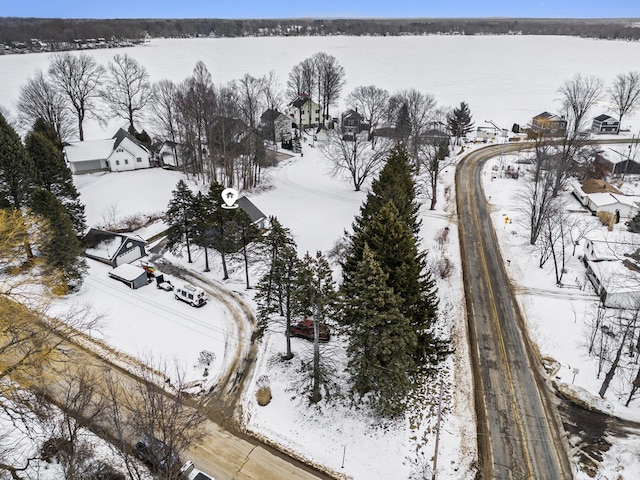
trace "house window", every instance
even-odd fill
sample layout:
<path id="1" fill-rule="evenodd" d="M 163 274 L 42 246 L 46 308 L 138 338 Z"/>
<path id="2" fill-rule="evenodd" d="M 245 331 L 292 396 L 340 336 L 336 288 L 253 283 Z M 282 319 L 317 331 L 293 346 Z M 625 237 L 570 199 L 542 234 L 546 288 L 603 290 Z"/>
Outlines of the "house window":
<path id="1" fill-rule="evenodd" d="M 117 148 L 117 150 L 115 150 L 119 153 L 122 153 L 123 151 L 123 149 L 121 148 Z"/>
<path id="2" fill-rule="evenodd" d="M 140 163 L 142 162 L 142 158 L 141 157 L 137 157 L 136 160 L 139 164 Z"/>
<path id="3" fill-rule="evenodd" d="M 128 159 L 123 160 L 125 161 L 125 164 L 128 164 Z"/>
<path id="4" fill-rule="evenodd" d="M 120 161 L 118 160 L 116 160 L 116 164 L 117 166 L 120 165 Z"/>
<path id="5" fill-rule="evenodd" d="M 319 113 L 321 111 L 318 109 L 316 109 L 315 113 Z"/>

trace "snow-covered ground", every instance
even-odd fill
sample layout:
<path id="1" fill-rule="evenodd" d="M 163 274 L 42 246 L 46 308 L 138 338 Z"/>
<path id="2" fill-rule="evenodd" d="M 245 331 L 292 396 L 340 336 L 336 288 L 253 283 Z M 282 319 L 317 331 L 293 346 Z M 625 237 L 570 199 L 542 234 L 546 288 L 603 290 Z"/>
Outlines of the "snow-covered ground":
<path id="1" fill-rule="evenodd" d="M 257 76 L 274 69 L 283 84 L 292 65 L 321 50 L 336 56 L 347 72 L 346 93 L 358 85 L 375 85 L 391 90 L 414 87 L 434 95 L 439 104 L 452 106 L 467 100 L 478 127 L 490 120 L 507 129 L 514 123 L 526 124 L 535 113 L 556 110 L 557 87 L 576 73 L 600 75 L 606 82 L 640 64 L 640 44 L 559 37 L 422 37 L 376 38 L 327 37 L 283 39 L 154 40 L 151 44 L 126 50 L 148 68 L 153 80 L 186 78 L 198 59 L 204 60 L 218 83 L 250 73 Z M 454 218 L 453 167 L 443 175 L 437 209 L 433 212 L 421 207 L 424 245 L 432 260 L 445 254 L 455 266 L 450 277 L 439 282 L 443 331 L 452 337 L 458 353 L 445 364 L 442 375 L 426 393 L 431 406 L 402 422 L 383 426 L 373 425 L 362 410 L 352 410 L 332 404 L 311 408 L 291 388 L 296 370 L 271 360 L 284 350 L 282 334 L 269 335 L 264 341 L 254 378 L 269 375 L 274 400 L 265 408 L 256 406 L 251 389 L 244 400 L 247 428 L 278 441 L 302 455 L 356 479 L 416 478 L 433 463 L 435 417 L 439 382 L 443 383 L 443 415 L 438 462 L 438 479 L 474 479 L 475 434 L 460 273 L 457 234 Z M 106 267 L 92 263 L 90 273 L 80 293 L 65 301 L 90 302 L 104 317 L 100 337 L 133 357 L 161 353 L 169 362 L 178 357 L 194 379 L 202 374 L 193 365 L 201 349 L 212 350 L 217 355 L 209 378 L 216 377 L 234 340 L 226 316 L 213 302 L 196 310 L 151 285 L 133 291 L 108 277 Z M 504 258 L 511 260 L 508 269 L 513 279 L 524 287 L 519 297 L 531 331 L 542 353 L 560 362 L 559 381 L 573 384 L 573 371 L 579 369 L 574 383 L 597 395 L 594 365 L 582 348 L 585 312 L 596 300 L 587 290 L 557 289 L 551 271 L 539 268 L 528 246 L 514 198 L 519 182 L 486 174 L 485 187 L 491 203 Z M 274 215 L 292 231 L 300 252 L 327 251 L 350 225 L 366 192 L 353 192 L 348 182 L 329 176 L 329 168 L 318 149 L 304 145 L 304 157 L 295 156 L 269 172 L 269 188 L 249 193 L 252 200 L 266 215 Z M 76 177 L 91 225 L 102 224 L 104 217 L 163 211 L 180 174 L 158 170 Z M 47 67 L 48 54 L 0 57 L 0 104 L 13 111 L 19 87 L 35 69 Z M 605 456 L 600 478 L 640 478 L 640 441 L 633 439 L 618 442 Z M 239 268 L 225 286 L 242 293 L 249 302 L 251 292 L 244 292 L 242 272 Z M 617 414 L 637 418 L 640 407 L 637 401 L 625 410 L 613 396 L 610 400 Z M 112 135 L 94 122 L 88 128 L 90 139 Z M 293 349 L 302 358 L 309 346 L 302 340 L 294 338 Z M 104 64 L 114 51 L 90 51 Z M 566 279 L 580 275 L 578 262 L 571 262 Z M 640 127 L 637 116 L 624 121 L 633 133 Z M 193 265 L 182 264 L 202 274 L 204 261 L 200 256 Z M 221 277 L 216 261 L 207 277 L 218 282 Z M 449 238 L 441 248 L 436 240 L 449 225 Z M 502 214 L 513 219 L 505 229 Z M 576 478 L 588 478 L 578 471 Z"/>

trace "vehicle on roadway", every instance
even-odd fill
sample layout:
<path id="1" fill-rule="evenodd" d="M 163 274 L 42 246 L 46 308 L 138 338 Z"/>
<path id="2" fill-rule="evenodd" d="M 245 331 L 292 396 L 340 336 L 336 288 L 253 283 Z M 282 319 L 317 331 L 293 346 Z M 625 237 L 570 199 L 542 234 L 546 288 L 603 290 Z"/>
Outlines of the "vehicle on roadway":
<path id="1" fill-rule="evenodd" d="M 206 474 L 195 468 L 195 466 L 192 461 L 187 461 L 180 470 L 180 478 L 187 480 L 215 480 L 215 478 Z"/>
<path id="2" fill-rule="evenodd" d="M 178 468 L 181 462 L 178 454 L 170 447 L 162 441 L 148 434 L 143 434 L 136 444 L 134 450 L 137 457 L 150 466 L 153 471 L 171 471 Z"/>

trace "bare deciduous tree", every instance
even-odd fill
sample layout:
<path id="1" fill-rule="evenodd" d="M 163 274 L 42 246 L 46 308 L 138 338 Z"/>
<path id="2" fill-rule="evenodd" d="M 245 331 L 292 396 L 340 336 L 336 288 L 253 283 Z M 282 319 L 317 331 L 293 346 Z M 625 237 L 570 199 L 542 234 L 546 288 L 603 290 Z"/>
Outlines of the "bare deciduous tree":
<path id="1" fill-rule="evenodd" d="M 399 113 L 403 107 L 406 107 L 406 112 L 408 116 L 408 124 L 407 143 L 406 148 L 410 158 L 413 162 L 417 169 L 419 169 L 419 153 L 420 147 L 424 142 L 424 134 L 431 124 L 436 111 L 436 102 L 433 96 L 429 94 L 425 94 L 413 88 L 407 90 L 403 90 L 391 96 L 388 103 L 387 117 L 390 124 L 395 124 Z"/>
<path id="2" fill-rule="evenodd" d="M 95 99 L 99 98 L 99 87 L 105 69 L 100 65 L 89 55 L 82 53 L 76 55 L 65 52 L 52 55 L 49 70 L 49 74 L 55 87 L 65 96 L 66 100 L 76 115 L 78 127 L 79 140 L 84 141 L 84 133 L 83 124 L 86 116 L 91 114 L 97 115 Z"/>
<path id="3" fill-rule="evenodd" d="M 335 57 L 324 52 L 318 52 L 312 58 L 318 79 L 318 89 L 320 102 L 323 110 L 321 121 L 324 126 L 325 120 L 329 119 L 329 108 L 336 103 L 346 82 L 344 68 L 340 65 Z"/>
<path id="4" fill-rule="evenodd" d="M 569 135 L 576 134 L 580 132 L 582 128 L 587 114 L 597 102 L 601 99 L 603 90 L 603 82 L 600 78 L 593 76 L 583 76 L 577 73 L 571 80 L 565 81 L 559 89 L 563 111 L 567 119 L 567 126 Z"/>
<path id="5" fill-rule="evenodd" d="M 390 139 L 383 139 L 378 141 L 375 147 L 367 139 L 367 133 L 363 132 L 354 136 L 352 140 L 345 140 L 340 133 L 334 130 L 329 130 L 327 134 L 327 140 L 320 145 L 322 154 L 331 162 L 333 175 L 345 174 L 349 176 L 355 191 L 359 191 L 366 179 L 377 171 L 388 155 L 393 143 Z"/>
<path id="6" fill-rule="evenodd" d="M 369 125 L 369 138 L 371 138 L 372 133 L 384 118 L 386 114 L 389 97 L 389 92 L 373 85 L 368 86 L 358 86 L 348 95 L 346 101 L 349 106 L 363 115 L 366 121 Z"/>
<path id="7" fill-rule="evenodd" d="M 309 95 L 314 95 L 317 85 L 316 66 L 311 58 L 307 58 L 298 64 L 294 65 L 289 75 L 287 83 L 287 89 L 286 93 L 289 100 L 291 101 L 304 94 Z"/>
<path id="8" fill-rule="evenodd" d="M 108 65 L 106 78 L 102 91 L 102 95 L 106 102 L 113 118 L 128 120 L 130 130 L 135 130 L 134 122 L 139 120 L 143 110 L 152 99 L 153 89 L 149 80 L 149 75 L 145 67 L 132 57 L 126 54 L 122 55 L 116 54 Z"/>
<path id="9" fill-rule="evenodd" d="M 615 109 L 618 114 L 618 118 L 621 126 L 624 115 L 629 114 L 636 110 L 640 97 L 640 72 L 629 72 L 617 75 L 612 86 L 607 91 L 610 102 L 615 106 Z"/>
<path id="10" fill-rule="evenodd" d="M 437 202 L 437 188 L 440 176 L 443 171 L 454 164 L 455 160 L 455 156 L 449 156 L 449 147 L 447 142 L 432 142 L 424 144 L 420 148 L 419 159 L 426 172 L 428 185 L 428 194 L 431 200 L 430 205 L 430 210 L 434 210 Z"/>
<path id="11" fill-rule="evenodd" d="M 66 105 L 65 99 L 60 92 L 55 88 L 51 82 L 42 71 L 38 70 L 25 84 L 21 86 L 20 94 L 17 107 L 20 113 L 21 122 L 32 126 L 38 118 L 41 118 L 49 124 L 53 126 L 62 141 L 68 140 L 74 132 L 74 125 Z"/>

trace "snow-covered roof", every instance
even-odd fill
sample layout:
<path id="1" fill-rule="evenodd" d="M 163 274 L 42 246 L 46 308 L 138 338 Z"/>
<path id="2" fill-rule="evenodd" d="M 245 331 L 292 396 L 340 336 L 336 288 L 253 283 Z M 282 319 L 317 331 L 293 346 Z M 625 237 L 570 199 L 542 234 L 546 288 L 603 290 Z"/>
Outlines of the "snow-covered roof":
<path id="1" fill-rule="evenodd" d="M 66 146 L 65 149 L 67 160 L 72 163 L 82 161 L 107 159 L 112 153 L 114 146 L 114 139 L 108 139 L 106 140 L 96 140 L 77 142 L 73 142 Z"/>
<path id="2" fill-rule="evenodd" d="M 145 269 L 126 263 L 121 265 L 120 265 L 109 272 L 112 275 L 127 281 L 132 281 L 138 278 L 142 275 L 146 275 Z"/>
<path id="3" fill-rule="evenodd" d="M 632 207 L 638 200 L 638 198 L 634 196 L 634 197 L 619 195 L 607 192 L 601 193 L 592 193 L 587 195 L 591 202 L 597 207 L 602 207 L 608 205 L 619 204 L 626 205 Z"/>

